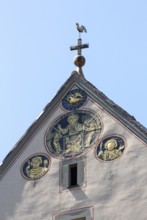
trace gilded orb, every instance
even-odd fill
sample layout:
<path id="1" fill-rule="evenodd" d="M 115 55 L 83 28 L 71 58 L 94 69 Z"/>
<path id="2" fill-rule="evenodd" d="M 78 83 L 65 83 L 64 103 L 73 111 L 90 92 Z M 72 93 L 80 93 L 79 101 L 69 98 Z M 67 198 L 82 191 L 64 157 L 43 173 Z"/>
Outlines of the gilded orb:
<path id="1" fill-rule="evenodd" d="M 81 67 L 84 66 L 84 65 L 86 61 L 84 56 L 80 55 L 76 56 L 74 59 L 74 63 L 77 67 Z"/>

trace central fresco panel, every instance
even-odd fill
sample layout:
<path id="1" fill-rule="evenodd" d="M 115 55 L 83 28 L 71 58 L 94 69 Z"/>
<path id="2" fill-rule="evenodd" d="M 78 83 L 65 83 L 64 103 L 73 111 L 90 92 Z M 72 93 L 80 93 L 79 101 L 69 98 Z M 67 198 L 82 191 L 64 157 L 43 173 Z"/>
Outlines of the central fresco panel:
<path id="1" fill-rule="evenodd" d="M 54 122 L 54 123 L 47 131 L 45 140 L 47 149 L 52 155 L 61 159 L 68 158 L 79 155 L 80 154 L 89 150 L 96 142 L 101 132 L 101 123 L 97 115 L 89 111 L 81 110 L 76 110 L 78 111 L 71 112 L 66 114 L 62 116 Z"/>

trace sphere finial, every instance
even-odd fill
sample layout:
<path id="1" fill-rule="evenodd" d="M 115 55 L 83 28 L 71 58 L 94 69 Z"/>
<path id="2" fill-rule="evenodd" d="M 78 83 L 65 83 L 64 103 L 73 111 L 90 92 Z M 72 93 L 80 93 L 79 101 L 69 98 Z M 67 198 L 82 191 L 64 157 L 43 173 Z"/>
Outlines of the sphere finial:
<path id="1" fill-rule="evenodd" d="M 84 56 L 80 55 L 76 55 L 78 56 L 74 57 L 74 63 L 77 67 L 81 67 L 84 66 L 86 61 Z"/>
<path id="2" fill-rule="evenodd" d="M 83 67 L 86 61 L 85 57 L 81 55 L 77 55 L 74 59 L 74 63 L 77 67 L 77 70 L 76 70 L 79 74 L 83 75 L 82 67 Z"/>

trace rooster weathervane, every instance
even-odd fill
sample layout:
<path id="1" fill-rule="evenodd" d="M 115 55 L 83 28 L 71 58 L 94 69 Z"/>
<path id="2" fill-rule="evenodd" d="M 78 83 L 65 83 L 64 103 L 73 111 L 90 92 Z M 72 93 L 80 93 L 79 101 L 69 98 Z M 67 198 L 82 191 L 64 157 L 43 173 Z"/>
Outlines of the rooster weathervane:
<path id="1" fill-rule="evenodd" d="M 83 32 L 87 33 L 87 28 L 86 30 L 85 26 L 81 25 L 80 27 L 79 23 L 76 23 L 77 29 L 79 33 L 79 37 L 80 39 L 80 34 Z"/>

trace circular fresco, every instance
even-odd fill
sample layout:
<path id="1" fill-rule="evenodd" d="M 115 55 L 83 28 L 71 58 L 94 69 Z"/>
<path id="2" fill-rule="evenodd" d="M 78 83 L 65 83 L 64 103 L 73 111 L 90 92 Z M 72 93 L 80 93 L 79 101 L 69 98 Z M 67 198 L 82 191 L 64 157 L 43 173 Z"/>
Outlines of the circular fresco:
<path id="1" fill-rule="evenodd" d="M 78 110 L 78 111 L 66 114 L 60 117 L 52 126 L 47 132 L 46 135 L 46 142 L 47 150 L 56 157 L 63 158 L 69 158 L 80 154 L 87 151 L 96 141 L 100 134 L 101 130 L 101 124 L 99 119 L 94 113 L 87 111 Z"/>
<path id="2" fill-rule="evenodd" d="M 112 137 L 105 138 L 98 146 L 96 150 L 97 157 L 102 160 L 105 161 L 111 161 L 119 157 L 124 152 L 125 146 L 124 140 L 121 138 L 116 136 L 112 136 Z"/>
<path id="3" fill-rule="evenodd" d="M 23 174 L 23 175 L 26 179 L 35 180 L 39 179 L 40 178 L 46 174 L 49 169 L 50 164 L 50 160 L 49 159 L 46 155 L 42 154 L 38 154 L 34 155 L 27 159 L 23 164 L 21 170 Z"/>
<path id="4" fill-rule="evenodd" d="M 87 98 L 87 94 L 82 90 L 78 88 L 76 89 L 70 90 L 63 99 L 62 102 L 63 109 L 64 107 L 67 110 L 75 110 L 79 108 L 86 102 Z"/>

